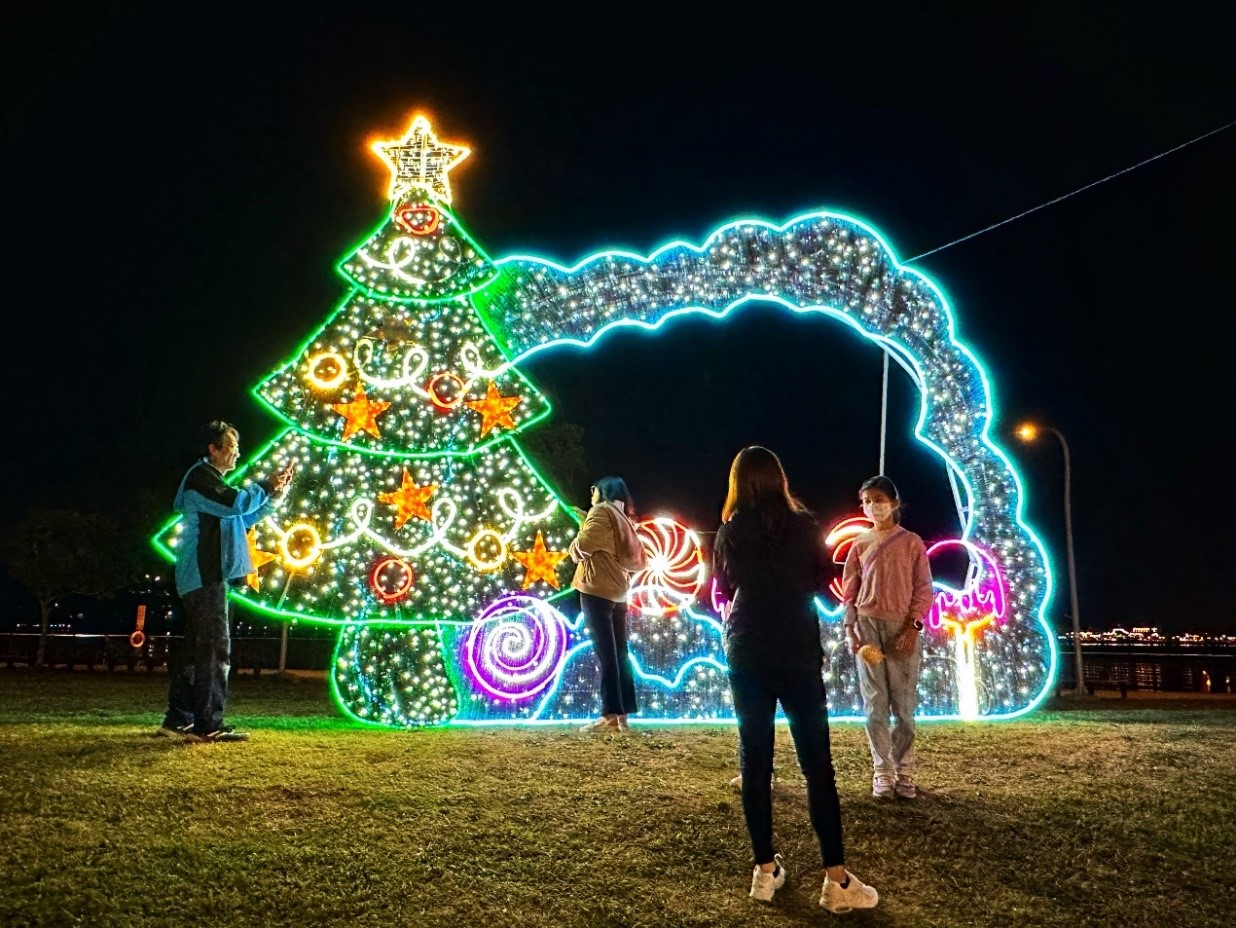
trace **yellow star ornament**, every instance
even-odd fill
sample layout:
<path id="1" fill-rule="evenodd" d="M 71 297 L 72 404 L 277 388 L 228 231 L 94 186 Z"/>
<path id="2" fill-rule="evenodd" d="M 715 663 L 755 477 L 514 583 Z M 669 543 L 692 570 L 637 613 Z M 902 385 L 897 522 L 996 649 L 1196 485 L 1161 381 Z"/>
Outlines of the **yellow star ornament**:
<path id="1" fill-rule="evenodd" d="M 514 429 L 515 424 L 510 412 L 523 400 L 517 396 L 502 396 L 495 385 L 491 380 L 485 399 L 468 401 L 466 405 L 482 414 L 481 437 L 497 426 Z"/>
<path id="2" fill-rule="evenodd" d="M 366 395 L 363 382 L 358 382 L 357 388 L 352 400 L 347 403 L 330 404 L 330 408 L 346 418 L 342 437 L 345 441 L 358 432 L 363 431 L 378 439 L 382 437 L 376 420 L 377 416 L 390 407 L 391 403 L 386 401 L 372 401 Z"/>
<path id="3" fill-rule="evenodd" d="M 521 588 L 525 590 L 538 580 L 542 580 L 555 589 L 560 588 L 560 582 L 556 574 L 557 565 L 569 554 L 565 551 L 558 552 L 546 550 L 542 533 L 538 530 L 531 550 L 522 552 L 512 551 L 510 555 L 524 565 L 527 569 Z"/>
<path id="4" fill-rule="evenodd" d="M 395 202 L 410 189 L 419 188 L 427 191 L 447 205 L 451 202 L 451 192 L 447 176 L 449 171 L 470 155 L 470 148 L 448 144 L 438 140 L 428 120 L 423 115 L 416 115 L 401 139 L 373 142 L 370 148 L 386 162 L 392 174 L 387 196 Z"/>
<path id="5" fill-rule="evenodd" d="M 399 529 L 410 519 L 414 517 L 431 522 L 431 513 L 426 502 L 437 490 L 437 485 L 417 486 L 405 467 L 402 477 L 402 484 L 399 490 L 378 494 L 378 500 L 396 507 L 395 528 Z"/>
<path id="6" fill-rule="evenodd" d="M 267 563 L 277 560 L 277 555 L 259 550 L 257 544 L 255 528 L 250 528 L 246 535 L 250 559 L 255 571 L 245 576 L 246 583 L 257 592 L 260 588 L 259 569 Z"/>

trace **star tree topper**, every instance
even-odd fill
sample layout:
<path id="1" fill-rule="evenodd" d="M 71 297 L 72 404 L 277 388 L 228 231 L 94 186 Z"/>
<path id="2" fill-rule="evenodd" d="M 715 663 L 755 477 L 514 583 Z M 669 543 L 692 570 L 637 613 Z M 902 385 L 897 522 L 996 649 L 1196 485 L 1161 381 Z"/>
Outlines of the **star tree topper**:
<path id="1" fill-rule="evenodd" d="M 392 174 L 387 196 L 395 202 L 410 189 L 418 188 L 426 190 L 442 202 L 450 205 L 452 197 L 447 173 L 470 155 L 470 149 L 441 142 L 435 135 L 427 118 L 418 114 L 413 119 L 402 139 L 373 142 L 370 148 L 387 162 Z"/>

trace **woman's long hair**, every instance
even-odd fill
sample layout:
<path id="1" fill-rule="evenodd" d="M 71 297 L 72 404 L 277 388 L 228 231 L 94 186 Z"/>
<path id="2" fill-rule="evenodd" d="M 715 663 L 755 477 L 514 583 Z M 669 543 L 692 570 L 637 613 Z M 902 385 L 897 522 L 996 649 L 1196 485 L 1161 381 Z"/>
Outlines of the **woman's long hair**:
<path id="1" fill-rule="evenodd" d="M 801 502 L 791 494 L 783 467 L 776 454 L 763 446 L 747 446 L 736 455 L 730 469 L 728 492 L 722 511 L 722 522 L 729 522 L 737 513 L 748 513 L 758 517 L 766 535 L 776 534 L 788 514 L 807 512 Z"/>

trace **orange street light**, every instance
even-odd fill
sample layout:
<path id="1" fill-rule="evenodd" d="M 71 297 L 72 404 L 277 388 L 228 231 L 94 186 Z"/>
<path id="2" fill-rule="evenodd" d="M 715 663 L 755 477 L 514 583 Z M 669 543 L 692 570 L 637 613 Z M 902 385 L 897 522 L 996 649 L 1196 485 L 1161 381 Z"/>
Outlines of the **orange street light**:
<path id="1" fill-rule="evenodd" d="M 1025 443 L 1034 442 L 1042 431 L 1051 432 L 1058 440 L 1063 451 L 1064 471 L 1064 508 L 1066 545 L 1071 605 L 1076 687 L 1074 691 L 1077 696 L 1086 694 L 1081 647 L 1080 628 L 1071 511 L 1071 464 L 1069 446 L 1064 436 L 1058 429 L 1049 426 L 1041 428 L 1031 423 L 1022 423 L 1016 430 L 1017 437 Z"/>

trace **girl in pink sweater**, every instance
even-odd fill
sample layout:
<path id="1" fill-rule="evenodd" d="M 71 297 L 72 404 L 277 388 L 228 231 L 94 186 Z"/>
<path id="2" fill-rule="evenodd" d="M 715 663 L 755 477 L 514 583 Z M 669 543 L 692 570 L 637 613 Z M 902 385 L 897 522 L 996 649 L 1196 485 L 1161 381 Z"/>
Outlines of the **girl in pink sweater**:
<path id="1" fill-rule="evenodd" d="M 859 656 L 856 662 L 873 765 L 873 796 L 883 799 L 916 798 L 915 712 L 918 704 L 917 687 L 922 658 L 920 633 L 933 601 L 932 576 L 922 538 L 901 526 L 901 504 L 894 481 L 883 475 L 865 480 L 858 495 L 865 515 L 874 523 L 873 528 L 855 538 L 847 557 L 843 573 L 844 626 L 850 651 Z M 895 721 L 890 732 L 889 713 Z"/>

